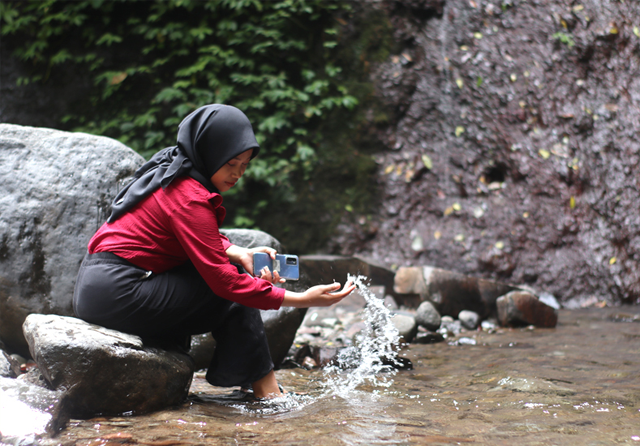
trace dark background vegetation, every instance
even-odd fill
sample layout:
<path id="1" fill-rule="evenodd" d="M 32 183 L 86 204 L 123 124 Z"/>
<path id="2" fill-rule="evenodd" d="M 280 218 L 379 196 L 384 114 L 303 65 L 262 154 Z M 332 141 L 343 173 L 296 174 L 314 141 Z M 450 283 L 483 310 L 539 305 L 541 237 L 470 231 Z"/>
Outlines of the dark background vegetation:
<path id="1" fill-rule="evenodd" d="M 117 138 L 145 155 L 174 141 L 178 121 L 195 107 L 210 102 L 226 102 L 242 107 L 253 121 L 264 150 L 239 189 L 224 199 L 231 213 L 226 226 L 258 227 L 279 237 L 290 251 L 364 255 L 392 268 L 404 265 L 430 265 L 549 291 L 569 306 L 637 303 L 640 296 L 640 8 L 637 0 L 415 0 L 345 2 L 329 1 L 95 2 L 2 2 L 1 121 L 92 132 Z"/>

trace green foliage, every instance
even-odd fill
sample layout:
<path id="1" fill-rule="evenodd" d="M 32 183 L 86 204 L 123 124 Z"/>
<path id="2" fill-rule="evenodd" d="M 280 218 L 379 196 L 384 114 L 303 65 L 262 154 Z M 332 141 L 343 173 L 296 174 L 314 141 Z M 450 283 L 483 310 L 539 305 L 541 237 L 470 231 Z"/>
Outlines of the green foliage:
<path id="1" fill-rule="evenodd" d="M 325 180 L 319 176 L 331 164 L 352 187 L 354 181 L 367 181 L 367 172 L 371 173 L 370 158 L 358 152 L 349 136 L 360 118 L 357 106 L 371 97 L 364 74 L 370 56 L 384 46 L 377 35 L 378 48 L 372 48 L 356 38 L 351 40 L 352 47 L 345 47 L 343 25 L 353 6 L 350 2 L 319 0 L 80 0 L 76 1 L 45 0 L 41 1 L 3 1 L 0 6 L 3 39 L 13 47 L 14 55 L 34 67 L 32 76 L 18 80 L 21 85 L 36 82 L 47 82 L 53 70 L 63 66 L 93 79 L 94 86 L 82 107 L 61 119 L 62 128 L 109 136 L 121 141 L 147 157 L 163 147 L 174 144 L 179 122 L 194 109 L 209 103 L 227 103 L 242 109 L 252 121 L 261 149 L 260 156 L 252 162 L 241 184 L 228 197 L 239 210 L 232 216 L 235 225 L 263 228 L 264 211 L 278 209 L 290 216 L 307 201 L 302 192 Z M 317 208 L 328 212 L 345 207 L 345 200 L 358 199 L 353 191 L 348 197 L 336 194 Z M 284 225 L 270 224 L 272 231 L 294 232 L 298 224 L 294 218 Z M 296 248 L 307 249 L 322 242 L 321 238 Z M 378 32 L 387 25 L 378 17 Z M 344 193 L 344 186 L 335 186 Z"/>
<path id="2" fill-rule="evenodd" d="M 575 45 L 575 43 L 571 34 L 566 33 L 562 32 L 558 32 L 552 35 L 552 37 L 557 40 L 571 48 Z"/>

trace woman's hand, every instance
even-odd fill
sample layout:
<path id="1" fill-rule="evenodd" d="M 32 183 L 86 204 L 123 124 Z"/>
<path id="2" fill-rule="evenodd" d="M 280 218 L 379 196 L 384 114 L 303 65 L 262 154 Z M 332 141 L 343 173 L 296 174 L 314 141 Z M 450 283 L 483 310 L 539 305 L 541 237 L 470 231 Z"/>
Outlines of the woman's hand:
<path id="1" fill-rule="evenodd" d="M 342 290 L 338 291 L 340 288 L 340 283 L 336 283 L 325 285 L 319 285 L 312 287 L 301 293 L 286 291 L 282 305 L 300 308 L 317 307 L 323 307 L 330 306 L 337 303 L 352 292 L 356 288 L 352 282 L 347 282 Z"/>
<path id="2" fill-rule="evenodd" d="M 253 254 L 256 252 L 263 252 L 268 254 L 273 259 L 275 259 L 277 251 L 272 248 L 263 246 L 249 249 L 240 247 L 232 244 L 226 251 L 227 256 L 231 262 L 239 264 L 250 274 L 253 275 Z M 260 278 L 268 281 L 274 284 L 286 282 L 282 279 L 277 272 L 265 274 L 263 268 Z"/>

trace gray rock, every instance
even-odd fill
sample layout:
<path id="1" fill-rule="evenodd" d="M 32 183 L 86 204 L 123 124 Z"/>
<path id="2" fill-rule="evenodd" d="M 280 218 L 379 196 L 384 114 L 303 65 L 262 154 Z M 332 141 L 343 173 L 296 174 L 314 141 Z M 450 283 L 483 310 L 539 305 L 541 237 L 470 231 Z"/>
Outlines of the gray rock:
<path id="1" fill-rule="evenodd" d="M 468 310 L 464 310 L 459 313 L 458 317 L 463 327 L 469 330 L 475 330 L 478 326 L 480 322 L 480 318 L 478 314 L 474 312 Z"/>
<path id="2" fill-rule="evenodd" d="M 5 352 L 0 349 L 0 377 L 14 378 L 21 374 L 20 369 L 20 365 L 17 360 L 16 360 Z"/>
<path id="3" fill-rule="evenodd" d="M 8 350 L 28 355 L 28 347 L 22 333 L 22 324 L 29 313 L 51 313 L 72 316 L 72 297 L 78 268 L 86 252 L 89 239 L 108 216 L 111 200 L 118 190 L 145 160 L 139 155 L 114 139 L 84 134 L 6 124 L 0 124 L 0 267 L 0 339 Z"/>
<path id="4" fill-rule="evenodd" d="M 302 322 L 306 313 L 306 309 L 301 309 L 290 307 L 283 307 L 278 310 L 262 310 L 261 314 L 264 324 L 270 351 L 274 365 L 277 369 L 281 365 L 293 343 L 296 333 Z"/>
<path id="5" fill-rule="evenodd" d="M 408 315 L 402 314 L 396 314 L 391 317 L 391 321 L 395 327 L 398 331 L 399 336 L 405 340 L 403 341 L 408 343 L 412 342 L 416 335 L 418 326 L 414 317 Z"/>
<path id="6" fill-rule="evenodd" d="M 269 234 L 259 230 L 241 229 L 221 229 L 220 232 L 228 238 L 231 243 L 246 248 L 252 248 L 266 246 L 276 249 L 279 253 L 283 253 L 281 243 L 275 238 Z"/>
<path id="7" fill-rule="evenodd" d="M 514 291 L 501 297 L 497 300 L 498 318 L 501 325 L 506 326 L 514 326 L 531 325 L 550 328 L 556 326 L 558 317 L 558 312 L 553 308 L 538 300 L 533 294 L 523 291 Z"/>
<path id="8" fill-rule="evenodd" d="M 496 298 L 518 288 L 503 283 L 467 276 L 459 273 L 426 266 L 424 267 L 400 267 L 396 273 L 394 280 L 394 290 L 398 295 L 399 303 L 407 305 L 417 302 L 416 306 L 423 301 L 428 301 L 432 302 L 440 314 L 447 314 L 457 318 L 459 312 L 466 309 L 476 312 L 483 318 L 496 313 Z"/>
<path id="9" fill-rule="evenodd" d="M 54 389 L 65 389 L 65 409 L 71 416 L 84 417 L 104 414 L 143 413 L 161 409 L 182 402 L 188 393 L 194 371 L 193 362 L 186 354 L 170 352 L 144 345 L 139 337 L 122 333 L 87 323 L 75 318 L 53 315 L 32 314 L 27 317 L 24 324 L 24 333 L 29 345 L 31 353 L 46 381 Z"/>
<path id="10" fill-rule="evenodd" d="M 543 292 L 538 295 L 538 299 L 542 302 L 558 311 L 561 307 L 560 304 L 556 298 L 551 294 L 547 292 Z"/>
<path id="11" fill-rule="evenodd" d="M 428 301 L 423 301 L 418 307 L 416 314 L 416 320 L 417 324 L 431 331 L 436 331 L 440 327 L 441 323 L 441 316 L 432 303 Z"/>
<path id="12" fill-rule="evenodd" d="M 384 303 L 385 307 L 391 310 L 396 310 L 398 309 L 398 305 L 392 295 L 386 295 L 384 299 Z"/>

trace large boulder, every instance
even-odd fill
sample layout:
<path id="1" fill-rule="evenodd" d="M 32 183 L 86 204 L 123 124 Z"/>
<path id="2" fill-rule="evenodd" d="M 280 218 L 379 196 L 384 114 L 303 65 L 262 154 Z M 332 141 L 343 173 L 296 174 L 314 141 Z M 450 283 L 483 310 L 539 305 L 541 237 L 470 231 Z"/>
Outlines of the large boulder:
<path id="1" fill-rule="evenodd" d="M 187 355 L 176 351 L 169 351 L 144 345 L 139 337 L 93 325 L 76 318 L 53 315 L 31 314 L 24 321 L 24 331 L 31 353 L 47 383 L 52 389 L 64 391 L 65 411 L 76 417 L 88 417 L 101 414 L 143 413 L 161 409 L 181 402 L 187 397 L 194 370 L 193 360 Z"/>
<path id="2" fill-rule="evenodd" d="M 126 146 L 110 138 L 84 134 L 6 124 L 0 124 L 0 338 L 7 350 L 26 355 L 28 350 L 21 328 L 26 316 L 31 313 L 51 313 L 72 316 L 72 298 L 77 272 L 86 250 L 89 239 L 107 218 L 113 196 L 144 161 L 142 157 Z"/>

